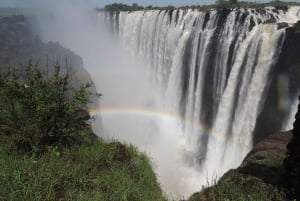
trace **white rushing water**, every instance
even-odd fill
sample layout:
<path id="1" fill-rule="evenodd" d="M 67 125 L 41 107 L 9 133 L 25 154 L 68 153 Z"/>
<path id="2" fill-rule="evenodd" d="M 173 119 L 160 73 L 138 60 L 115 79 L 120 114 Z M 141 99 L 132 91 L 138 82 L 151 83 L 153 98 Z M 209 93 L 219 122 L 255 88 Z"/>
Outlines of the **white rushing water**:
<path id="1" fill-rule="evenodd" d="M 295 98 L 296 99 L 291 102 L 293 103 L 290 103 L 290 112 L 291 110 L 290 114 L 285 121 L 285 123 L 283 127 L 284 129 L 282 130 L 288 131 L 293 129 L 293 124 L 295 121 L 295 111 L 299 110 L 298 109 L 298 106 L 299 102 L 298 98 L 299 97 Z"/>
<path id="2" fill-rule="evenodd" d="M 203 187 L 215 183 L 225 171 L 238 166 L 252 146 L 255 127 L 269 89 L 270 78 L 286 35 L 283 26 L 290 26 L 300 18 L 300 7 L 291 7 L 287 11 L 277 10 L 271 7 L 264 9 L 239 9 L 203 12 L 195 10 L 153 10 L 130 12 L 110 15 L 100 12 L 96 21 L 93 11 L 84 1 L 72 0 L 62 0 L 58 2 L 33 0 L 30 6 L 36 10 L 40 21 L 38 31 L 44 41 L 58 41 L 65 47 L 69 48 L 83 58 L 84 65 L 90 73 L 98 91 L 102 93 L 100 110 L 92 111 L 101 116 L 103 128 L 96 133 L 109 139 L 114 139 L 133 144 L 150 157 L 158 179 L 165 193 L 172 199 L 186 198 Z M 280 97 L 288 96 L 289 77 L 284 75 L 278 81 L 278 92 Z M 283 98 L 278 101 L 278 108 L 295 110 L 298 101 Z M 290 129 L 295 115 L 292 113 L 286 121 L 287 129 Z M 112 39 L 102 26 L 103 23 L 108 25 L 113 33 Z M 286 23 L 278 25 L 273 22 Z M 95 129 L 101 127 L 96 124 Z"/>
<path id="3" fill-rule="evenodd" d="M 268 76 L 278 59 L 285 36 L 285 28 L 279 29 L 277 24 L 269 21 L 295 23 L 299 18 L 299 7 L 293 7 L 286 11 L 276 12 L 274 8 L 266 8 L 263 12 L 250 9 L 246 10 L 216 11 L 202 12 L 195 10 L 185 10 L 161 11 L 156 10 L 129 12 L 122 12 L 118 15 L 106 16 L 108 21 L 113 22 L 119 40 L 127 57 L 139 62 L 131 65 L 138 71 L 135 78 L 131 77 L 122 81 L 124 90 L 133 90 L 126 87 L 126 81 L 136 79 L 136 85 L 141 87 L 135 90 L 129 102 L 139 99 L 136 103 L 104 103 L 102 107 L 118 108 L 130 114 L 121 118 L 120 115 L 112 120 L 104 115 L 103 119 L 106 129 L 110 136 L 134 144 L 149 154 L 153 161 L 158 178 L 165 192 L 175 199 L 186 198 L 206 185 L 211 185 L 226 171 L 239 165 L 253 145 L 253 134 L 257 119 L 265 100 L 264 96 L 268 89 Z M 125 125 L 119 126 L 117 121 L 122 121 Z M 117 134 L 121 132 L 132 133 L 127 135 Z M 139 85 L 147 85 L 146 89 Z"/>

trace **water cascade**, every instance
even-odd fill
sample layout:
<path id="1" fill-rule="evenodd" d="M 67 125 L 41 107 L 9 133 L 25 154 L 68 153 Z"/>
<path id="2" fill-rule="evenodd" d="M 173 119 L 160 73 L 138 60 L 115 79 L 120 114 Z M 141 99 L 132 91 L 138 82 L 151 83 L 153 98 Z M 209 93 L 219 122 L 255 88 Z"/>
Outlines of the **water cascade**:
<path id="1" fill-rule="evenodd" d="M 127 56 L 135 58 L 138 62 L 139 70 L 145 70 L 145 78 L 137 78 L 138 84 L 147 82 L 152 90 L 145 94 L 152 94 L 145 99 L 144 104 L 136 105 L 132 104 L 130 108 L 135 108 L 134 122 L 142 128 L 138 131 L 143 133 L 139 142 L 128 140 L 147 152 L 153 159 L 158 177 L 164 189 L 173 196 L 188 196 L 207 184 L 211 184 L 229 169 L 238 166 L 254 144 L 253 137 L 258 123 L 257 120 L 266 104 L 266 98 L 271 90 L 270 85 L 286 36 L 286 29 L 300 19 L 300 7 L 292 7 L 286 10 L 279 10 L 269 7 L 261 10 L 247 9 L 224 9 L 208 11 L 202 11 L 186 9 L 164 10 L 152 10 L 131 12 L 109 13 L 105 15 L 107 23 L 125 50 Z M 139 117 L 146 115 L 160 117 L 144 123 Z M 136 91 L 136 96 L 142 96 Z M 129 139 L 124 135 L 123 140 Z"/>

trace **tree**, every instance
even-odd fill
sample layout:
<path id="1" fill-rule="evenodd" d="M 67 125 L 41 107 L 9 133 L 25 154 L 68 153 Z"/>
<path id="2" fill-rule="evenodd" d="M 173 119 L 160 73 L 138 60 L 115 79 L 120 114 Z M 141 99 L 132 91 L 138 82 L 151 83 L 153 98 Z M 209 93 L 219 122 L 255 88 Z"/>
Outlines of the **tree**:
<path id="1" fill-rule="evenodd" d="M 218 5 L 223 5 L 227 3 L 227 1 L 225 0 L 217 0 L 216 3 Z"/>
<path id="2" fill-rule="evenodd" d="M 238 0 L 229 0 L 229 3 L 232 4 L 237 4 L 238 2 Z"/>
<path id="3" fill-rule="evenodd" d="M 130 11 L 143 10 L 144 8 L 144 7 L 137 4 L 138 3 L 133 3 L 131 6 L 126 4 L 118 3 L 112 3 L 114 4 L 109 4 L 104 7 L 104 10 L 110 12 L 128 11 Z"/>
<path id="4" fill-rule="evenodd" d="M 148 6 L 145 8 L 150 10 L 154 8 L 153 7 L 152 5 L 148 5 Z"/>
<path id="5" fill-rule="evenodd" d="M 284 162 L 284 166 L 285 170 L 287 184 L 288 190 L 292 193 L 290 194 L 298 200 L 300 200 L 300 104 L 299 102 L 298 108 L 298 110 L 295 116 L 294 128 L 292 129 L 293 137 L 287 146 L 287 156 Z M 299 97 L 299 101 L 300 101 L 300 95 Z"/>
<path id="6" fill-rule="evenodd" d="M 218 5 L 233 5 L 238 3 L 238 0 L 217 0 L 216 3 Z"/>
<path id="7" fill-rule="evenodd" d="M 134 9 L 139 7 L 137 3 L 133 3 L 132 6 Z"/>
<path id="8" fill-rule="evenodd" d="M 87 121 L 91 118 L 86 111 L 84 116 L 82 113 L 87 110 L 87 106 L 93 94 L 87 90 L 91 87 L 91 83 L 82 84 L 77 90 L 70 85 L 72 78 L 70 71 L 62 73 L 59 65 L 55 65 L 53 75 L 47 76 L 48 72 L 44 72 L 39 68 L 30 63 L 23 72 L 11 67 L 5 70 L 0 71 L 0 136 L 3 144 L 7 140 L 9 148 L 22 151 L 40 153 L 52 148 L 61 148 L 81 143 L 84 141 L 85 136 L 91 132 L 91 128 Z"/>

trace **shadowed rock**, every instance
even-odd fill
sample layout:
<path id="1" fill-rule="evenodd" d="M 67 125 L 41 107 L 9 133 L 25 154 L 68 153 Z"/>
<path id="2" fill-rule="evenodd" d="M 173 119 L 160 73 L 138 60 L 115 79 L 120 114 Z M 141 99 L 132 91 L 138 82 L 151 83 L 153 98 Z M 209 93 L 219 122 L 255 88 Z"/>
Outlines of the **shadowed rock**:
<path id="1" fill-rule="evenodd" d="M 245 166 L 246 165 L 250 162 L 252 162 L 266 159 L 268 157 L 272 156 L 273 158 L 280 157 L 286 153 L 286 147 L 289 141 L 290 141 L 292 137 L 292 133 L 291 131 L 287 131 L 285 132 L 281 132 L 269 135 L 268 137 L 263 140 L 253 147 L 253 149 L 248 153 L 243 162 L 241 166 Z"/>
<path id="2" fill-rule="evenodd" d="M 295 199 L 300 200 L 300 103 L 298 106 L 298 110 L 295 116 L 295 118 L 294 127 L 292 131 L 293 135 L 292 139 L 287 146 L 287 157 L 284 162 L 284 166 L 287 179 L 287 186 L 291 192 L 291 196 L 297 198 Z M 299 97 L 299 102 L 300 100 L 300 95 Z"/>

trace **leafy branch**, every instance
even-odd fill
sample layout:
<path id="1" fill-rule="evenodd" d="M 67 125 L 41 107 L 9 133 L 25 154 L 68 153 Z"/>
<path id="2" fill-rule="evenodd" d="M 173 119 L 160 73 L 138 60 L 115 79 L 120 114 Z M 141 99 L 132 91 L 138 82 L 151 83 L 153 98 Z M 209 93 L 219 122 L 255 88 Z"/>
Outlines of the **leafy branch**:
<path id="1" fill-rule="evenodd" d="M 83 83 L 77 90 L 71 86 L 72 77 L 70 70 L 62 74 L 60 65 L 54 65 L 54 74 L 48 77 L 44 71 L 30 63 L 23 72 L 15 68 L 10 67 L 5 70 L 0 71 L 0 134 L 1 138 L 0 143 L 6 144 L 9 149 L 25 151 L 31 153 L 35 152 L 40 153 L 53 148 L 61 148 L 71 146 L 82 143 L 88 134 L 91 133 L 91 126 L 87 123 L 90 117 L 87 111 L 87 104 L 90 103 L 93 96 L 100 96 L 100 94 L 94 94 L 88 90 L 92 85 L 92 83 Z"/>

